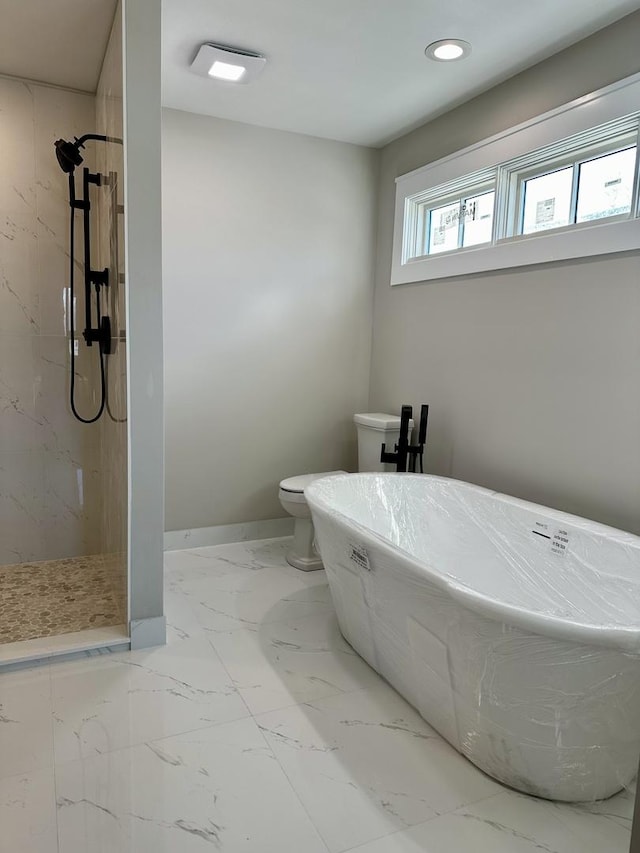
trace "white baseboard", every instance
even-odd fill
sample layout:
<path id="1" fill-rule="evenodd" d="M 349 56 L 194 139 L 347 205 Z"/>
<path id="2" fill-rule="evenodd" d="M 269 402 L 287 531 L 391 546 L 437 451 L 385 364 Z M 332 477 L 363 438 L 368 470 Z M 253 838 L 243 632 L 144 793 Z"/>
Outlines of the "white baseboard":
<path id="1" fill-rule="evenodd" d="M 175 531 L 167 531 L 164 535 L 164 550 L 169 551 L 218 545 L 260 539 L 276 538 L 293 535 L 294 517 L 281 518 L 258 521 Z"/>

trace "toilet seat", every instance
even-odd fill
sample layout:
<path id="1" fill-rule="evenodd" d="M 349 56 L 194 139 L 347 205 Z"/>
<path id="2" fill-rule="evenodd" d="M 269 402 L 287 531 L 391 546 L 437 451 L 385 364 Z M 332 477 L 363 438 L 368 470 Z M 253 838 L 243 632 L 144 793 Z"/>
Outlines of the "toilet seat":
<path id="1" fill-rule="evenodd" d="M 289 501 L 295 503 L 305 503 L 304 490 L 306 486 L 319 479 L 329 476 L 348 473 L 342 470 L 321 473 L 300 475 L 284 479 L 280 483 L 280 490 L 286 493 L 285 497 Z"/>

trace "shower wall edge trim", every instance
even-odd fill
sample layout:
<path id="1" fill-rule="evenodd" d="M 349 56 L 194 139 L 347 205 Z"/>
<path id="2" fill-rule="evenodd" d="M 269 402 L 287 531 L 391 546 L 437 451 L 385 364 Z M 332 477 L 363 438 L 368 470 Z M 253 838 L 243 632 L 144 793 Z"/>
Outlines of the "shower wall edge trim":
<path id="1" fill-rule="evenodd" d="M 132 650 L 162 645 L 166 644 L 166 616 L 156 616 L 138 620 L 132 620 L 130 623 L 130 647 Z"/>

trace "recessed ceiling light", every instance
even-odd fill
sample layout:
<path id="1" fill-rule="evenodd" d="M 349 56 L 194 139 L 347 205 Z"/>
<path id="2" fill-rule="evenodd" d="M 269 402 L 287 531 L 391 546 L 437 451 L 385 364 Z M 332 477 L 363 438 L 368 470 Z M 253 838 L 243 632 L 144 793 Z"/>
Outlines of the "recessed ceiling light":
<path id="1" fill-rule="evenodd" d="M 431 43 L 425 50 L 426 56 L 431 59 L 444 62 L 462 59 L 469 55 L 471 51 L 471 46 L 468 42 L 458 39 L 443 39 Z"/>
<path id="2" fill-rule="evenodd" d="M 205 43 L 200 47 L 196 56 L 191 65 L 191 70 L 199 75 L 227 82 L 247 83 L 255 79 L 263 70 L 266 64 L 266 57 L 258 53 L 224 45 Z"/>

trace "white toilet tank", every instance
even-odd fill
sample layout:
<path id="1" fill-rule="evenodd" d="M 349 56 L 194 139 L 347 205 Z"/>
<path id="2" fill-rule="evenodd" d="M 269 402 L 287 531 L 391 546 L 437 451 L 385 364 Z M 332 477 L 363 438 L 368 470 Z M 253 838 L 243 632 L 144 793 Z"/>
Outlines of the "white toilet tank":
<path id="1" fill-rule="evenodd" d="M 386 444 L 386 450 L 392 453 L 399 440 L 401 420 L 399 416 L 382 413 L 362 413 L 354 415 L 354 422 L 357 428 L 358 452 L 358 471 L 363 472 L 380 471 L 395 472 L 396 466 L 392 464 L 383 464 L 380 460 L 382 442 Z M 409 420 L 409 442 L 410 443 L 414 422 Z"/>

